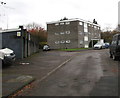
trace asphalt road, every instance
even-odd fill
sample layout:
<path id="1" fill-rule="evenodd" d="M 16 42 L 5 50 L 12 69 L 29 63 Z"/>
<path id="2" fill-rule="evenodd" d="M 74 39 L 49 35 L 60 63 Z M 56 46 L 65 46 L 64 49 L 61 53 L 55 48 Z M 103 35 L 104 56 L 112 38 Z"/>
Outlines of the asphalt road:
<path id="1" fill-rule="evenodd" d="M 103 49 L 105 50 L 92 50 L 79 52 L 75 53 L 69 52 L 59 52 L 62 56 L 65 55 L 73 56 L 74 53 L 74 57 L 70 58 L 67 58 L 60 62 L 65 62 L 62 66 L 56 70 L 51 74 L 42 79 L 38 76 L 36 82 L 34 82 L 33 86 L 31 89 L 27 89 L 18 96 L 117 96 L 118 94 L 118 66 L 120 66 L 120 62 L 118 61 L 114 61 L 110 58 L 109 57 L 109 53 L 107 49 Z M 57 57 L 51 60 L 51 58 L 46 61 L 47 62 L 52 62 L 54 63 L 58 61 L 56 60 L 59 60 L 59 56 L 58 56 L 52 52 L 48 52 L 48 54 L 55 55 Z M 42 65 L 41 64 L 38 59 L 36 62 L 36 64 Z M 38 69 L 35 73 L 39 73 Z M 65 58 L 60 58 L 60 59 L 64 59 Z M 66 62 L 64 61 L 69 60 Z"/>

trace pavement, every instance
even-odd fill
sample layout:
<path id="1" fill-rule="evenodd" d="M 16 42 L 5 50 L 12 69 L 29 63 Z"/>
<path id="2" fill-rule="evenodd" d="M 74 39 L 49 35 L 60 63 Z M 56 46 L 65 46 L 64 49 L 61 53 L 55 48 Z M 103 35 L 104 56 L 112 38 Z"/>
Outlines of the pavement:
<path id="1" fill-rule="evenodd" d="M 35 80 L 35 78 L 31 76 L 23 75 L 13 74 L 15 75 L 11 74 L 7 74 L 2 76 L 4 78 L 2 82 L 3 82 L 2 85 L 3 88 L 2 89 L 3 93 L 2 91 L 2 96 L 5 97 L 7 97 L 15 93 L 20 90 L 27 85 Z"/>
<path id="2" fill-rule="evenodd" d="M 36 80 L 41 79 L 41 80 L 45 78 L 61 67 L 70 60 L 71 57 L 77 53 L 73 52 L 75 53 L 69 53 L 62 51 L 50 51 L 48 52 L 40 52 L 35 54 L 30 57 L 26 58 L 22 60 L 18 60 L 11 66 L 7 67 L 3 69 L 2 70 L 2 76 L 1 74 L 2 80 L 2 96 L 3 98 L 8 97 L 15 94 L 16 93 L 29 84 L 35 81 Z M 38 64 L 39 63 L 36 61 L 42 62 Z"/>

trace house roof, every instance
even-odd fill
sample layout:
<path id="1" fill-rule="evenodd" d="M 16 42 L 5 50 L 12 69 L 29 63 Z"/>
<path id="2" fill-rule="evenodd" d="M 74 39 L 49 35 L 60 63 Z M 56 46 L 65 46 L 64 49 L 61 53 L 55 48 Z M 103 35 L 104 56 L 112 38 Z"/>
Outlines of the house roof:
<path id="1" fill-rule="evenodd" d="M 73 19 L 64 20 L 60 21 L 62 20 L 57 21 L 47 22 L 47 24 L 51 24 L 64 22 L 79 21 L 86 23 L 92 24 L 96 26 L 100 26 L 99 27 L 101 26 L 99 24 L 95 24 L 89 21 L 84 20 L 79 18 L 71 18 Z"/>
<path id="2" fill-rule="evenodd" d="M 14 28 L 16 29 L 12 29 L 0 30 L 0 33 L 11 32 L 16 31 L 20 31 L 22 29 L 18 28 Z"/>

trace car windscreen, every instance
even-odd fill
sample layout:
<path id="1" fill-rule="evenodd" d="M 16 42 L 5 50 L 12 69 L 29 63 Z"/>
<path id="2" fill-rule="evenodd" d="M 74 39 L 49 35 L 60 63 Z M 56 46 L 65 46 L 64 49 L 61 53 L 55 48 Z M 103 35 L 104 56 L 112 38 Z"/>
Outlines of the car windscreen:
<path id="1" fill-rule="evenodd" d="M 101 45 L 101 43 L 96 43 L 96 45 Z"/>

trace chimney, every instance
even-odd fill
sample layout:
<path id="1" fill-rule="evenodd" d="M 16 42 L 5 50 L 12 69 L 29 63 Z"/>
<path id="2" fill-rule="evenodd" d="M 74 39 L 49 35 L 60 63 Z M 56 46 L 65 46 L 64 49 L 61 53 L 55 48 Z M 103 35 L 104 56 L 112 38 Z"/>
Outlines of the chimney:
<path id="1" fill-rule="evenodd" d="M 19 26 L 20 29 L 23 30 L 23 26 Z"/>

